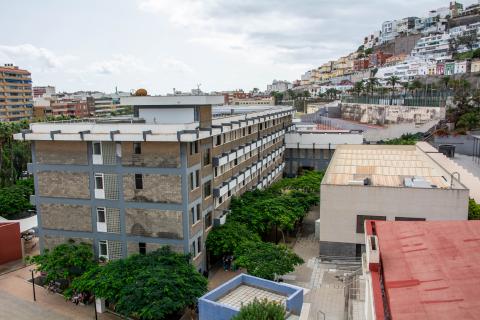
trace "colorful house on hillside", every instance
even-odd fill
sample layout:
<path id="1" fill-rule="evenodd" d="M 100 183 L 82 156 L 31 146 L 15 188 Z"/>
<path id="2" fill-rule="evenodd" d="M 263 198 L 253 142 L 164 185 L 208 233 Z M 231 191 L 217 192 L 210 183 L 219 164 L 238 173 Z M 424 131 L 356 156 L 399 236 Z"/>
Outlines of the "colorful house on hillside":
<path id="1" fill-rule="evenodd" d="M 438 64 L 437 62 L 436 69 L 436 74 L 439 75 L 444 75 L 445 69 L 445 64 L 443 62 L 439 62 Z"/>
<path id="2" fill-rule="evenodd" d="M 471 73 L 473 73 L 480 72 L 480 59 L 476 59 L 471 62 Z"/>
<path id="3" fill-rule="evenodd" d="M 455 74 L 461 74 L 470 73 L 471 67 L 471 61 L 467 59 L 468 60 L 456 61 L 455 64 Z"/>
<path id="4" fill-rule="evenodd" d="M 451 62 L 445 62 L 444 76 L 445 75 L 451 75 L 455 74 L 455 62 L 453 61 L 449 61 Z"/>

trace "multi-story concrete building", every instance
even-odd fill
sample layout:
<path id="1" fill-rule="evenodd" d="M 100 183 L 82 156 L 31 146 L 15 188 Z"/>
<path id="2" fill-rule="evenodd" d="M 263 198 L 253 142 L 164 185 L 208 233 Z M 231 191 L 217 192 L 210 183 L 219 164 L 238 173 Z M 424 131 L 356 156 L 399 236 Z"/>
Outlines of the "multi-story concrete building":
<path id="1" fill-rule="evenodd" d="M 31 75 L 29 71 L 21 69 L 11 64 L 5 64 L 5 67 L 0 67 L 0 121 L 16 121 L 24 119 L 31 119 L 33 112 L 32 84 Z"/>
<path id="2" fill-rule="evenodd" d="M 53 86 L 34 86 L 33 89 L 33 94 L 34 98 L 41 97 L 51 97 L 51 96 L 55 95 L 56 91 L 55 87 Z"/>
<path id="3" fill-rule="evenodd" d="M 451 167 L 437 160 L 438 151 L 425 143 L 420 143 L 412 146 L 368 145 L 342 145 L 337 147 L 321 185 L 320 199 L 320 254 L 331 255 L 360 256 L 364 248 L 364 220 L 468 220 L 468 210 L 469 190 L 455 171 Z"/>
<path id="4" fill-rule="evenodd" d="M 316 125 L 310 125 L 296 124 L 294 130 L 287 133 L 285 137 L 285 144 L 286 148 L 285 155 L 285 173 L 287 177 L 294 177 L 306 170 L 316 170 L 321 171 L 327 168 L 337 146 L 345 144 L 363 144 L 363 136 L 362 131 L 331 129 L 333 130 L 318 129 Z"/>
<path id="5" fill-rule="evenodd" d="M 277 92 L 284 92 L 292 88 L 292 83 L 287 81 L 275 80 L 273 80 L 272 84 L 267 85 L 267 89 L 266 93 L 269 94 L 269 93 L 274 91 Z"/>
<path id="6" fill-rule="evenodd" d="M 284 134 L 291 125 L 293 112 L 291 107 L 272 106 L 238 107 L 211 107 L 223 103 L 224 96 L 152 96 L 122 98 L 121 105 L 133 105 L 135 118 L 126 119 L 98 119 L 93 122 L 53 123 L 32 123 L 29 131 L 14 135 L 16 139 L 32 141 L 32 163 L 28 166 L 35 178 L 35 196 L 31 201 L 36 205 L 39 223 L 40 249 L 50 248 L 71 238 L 91 243 L 97 256 L 112 259 L 124 257 L 132 253 L 143 253 L 168 244 L 175 250 L 192 254 L 192 261 L 201 271 L 206 269 L 205 240 L 214 223 L 223 224 L 231 197 L 252 189 L 265 187 L 280 178 L 283 172 Z"/>
<path id="7" fill-rule="evenodd" d="M 430 59 L 443 60 L 451 58 L 450 46 L 450 42 L 451 36 L 447 33 L 442 34 L 437 34 L 430 36 L 424 37 L 419 40 L 413 49 L 411 53 L 412 57 L 420 57 L 426 59 Z"/>

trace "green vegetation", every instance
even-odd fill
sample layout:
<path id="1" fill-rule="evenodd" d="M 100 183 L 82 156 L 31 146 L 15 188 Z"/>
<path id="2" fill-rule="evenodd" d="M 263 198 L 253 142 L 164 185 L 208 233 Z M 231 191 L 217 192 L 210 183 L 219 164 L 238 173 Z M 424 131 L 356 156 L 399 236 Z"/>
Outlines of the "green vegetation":
<path id="1" fill-rule="evenodd" d="M 73 281 L 71 288 L 66 294 L 70 296 L 77 292 L 88 292 L 93 294 L 97 297 L 105 299 L 114 306 L 115 311 L 125 316 L 141 319 L 164 319 L 183 312 L 186 307 L 195 305 L 198 298 L 207 291 L 207 281 L 189 262 L 190 256 L 174 252 L 168 247 L 163 247 L 159 250 L 143 255 L 133 255 L 125 259 L 111 261 L 103 265 L 97 265 Z"/>
<path id="2" fill-rule="evenodd" d="M 251 319 L 260 320 L 284 320 L 286 315 L 285 308 L 281 305 L 277 303 L 270 301 L 266 299 L 260 301 L 255 298 L 253 302 L 245 306 L 242 306 L 238 314 L 231 319 L 234 320 L 253 320 Z"/>
<path id="3" fill-rule="evenodd" d="M 62 244 L 51 250 L 46 249 L 43 254 L 29 258 L 28 261 L 37 265 L 37 270 L 46 274 L 46 283 L 50 283 L 52 281 L 61 281 L 69 286 L 73 280 L 96 266 L 91 245 L 84 243 L 76 244 L 73 240 L 68 243 Z"/>
<path id="4" fill-rule="evenodd" d="M 234 253 L 236 257 L 235 263 L 238 266 L 246 269 L 249 274 L 262 278 L 270 280 L 274 280 L 276 275 L 283 275 L 293 271 L 295 266 L 303 263 L 304 261 L 291 250 L 284 245 L 276 245 L 272 243 L 259 241 L 247 241 L 242 243 L 236 248 Z"/>
<path id="5" fill-rule="evenodd" d="M 474 199 L 469 199 L 468 215 L 468 219 L 471 220 L 480 220 L 480 205 L 476 203 Z"/>
<path id="6" fill-rule="evenodd" d="M 277 232 L 281 233 L 283 241 L 285 241 L 285 234 L 294 230 L 296 226 L 300 224 L 310 207 L 319 203 L 319 194 L 320 184 L 323 177 L 323 172 L 307 171 L 304 175 L 294 178 L 287 178 L 275 183 L 267 189 L 250 191 L 237 198 L 232 199 L 230 206 L 231 211 L 227 218 L 226 225 L 214 228 L 209 234 L 206 241 L 207 249 L 216 257 L 228 255 L 234 255 L 236 265 L 245 268 L 251 274 L 268 279 L 272 279 L 277 275 L 281 275 L 293 271 L 295 266 L 304 262 L 285 246 L 266 242 L 274 234 L 275 240 L 279 240 L 277 236 Z"/>
<path id="7" fill-rule="evenodd" d="M 27 178 L 29 179 L 17 180 L 16 184 L 11 186 L 0 188 L 0 215 L 8 219 L 13 219 L 19 214 L 33 208 L 29 201 L 30 195 L 34 194 L 33 178 Z"/>
<path id="8" fill-rule="evenodd" d="M 383 142 L 384 144 L 391 145 L 414 145 L 423 138 L 421 133 L 412 134 L 410 133 L 406 133 L 408 134 L 404 134 L 399 138 L 390 139 Z"/>
<path id="9" fill-rule="evenodd" d="M 447 121 L 455 124 L 455 130 L 459 133 L 465 132 L 467 130 L 472 130 L 480 127 L 480 89 L 472 89 L 470 83 L 464 79 L 449 79 L 448 86 L 454 93 L 454 107 L 448 108 L 446 116 Z"/>
<path id="10" fill-rule="evenodd" d="M 367 56 L 373 53 L 373 48 L 369 48 L 365 50 L 364 49 L 364 54 Z"/>
<path id="11" fill-rule="evenodd" d="M 233 221 L 232 221 L 221 226 L 214 228 L 209 234 L 206 241 L 206 246 L 211 249 L 211 253 L 215 256 L 219 257 L 229 255 L 233 253 L 241 243 L 248 241 L 260 241 L 260 236 L 256 233 L 248 229 L 247 225 Z"/>
<path id="12" fill-rule="evenodd" d="M 473 50 L 461 53 L 457 53 L 454 55 L 454 59 L 456 60 L 475 59 L 480 58 L 480 49 L 477 49 Z"/>

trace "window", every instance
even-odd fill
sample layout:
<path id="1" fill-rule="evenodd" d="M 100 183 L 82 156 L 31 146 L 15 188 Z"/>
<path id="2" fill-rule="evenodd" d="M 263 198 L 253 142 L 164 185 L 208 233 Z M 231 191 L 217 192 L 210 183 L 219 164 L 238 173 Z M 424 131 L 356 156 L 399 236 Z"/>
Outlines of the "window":
<path id="1" fill-rule="evenodd" d="M 99 241 L 99 256 L 103 257 L 107 257 L 108 255 L 108 248 L 107 241 L 105 240 L 101 240 L 103 241 Z"/>
<path id="2" fill-rule="evenodd" d="M 194 171 L 196 172 L 191 172 L 190 175 L 190 190 L 193 190 L 199 187 L 200 177 L 200 171 L 198 170 Z"/>
<path id="3" fill-rule="evenodd" d="M 190 143 L 190 155 L 196 154 L 198 151 L 198 141 L 195 141 Z"/>
<path id="4" fill-rule="evenodd" d="M 218 167 L 215 167 L 214 170 L 214 176 L 217 177 L 218 175 Z"/>
<path id="5" fill-rule="evenodd" d="M 210 154 L 210 148 L 206 148 L 204 153 L 203 160 L 203 165 L 205 166 L 210 164 L 211 163 Z"/>
<path id="6" fill-rule="evenodd" d="M 200 204 L 197 204 L 197 205 L 191 208 L 192 225 L 197 223 L 201 218 L 201 208 Z"/>
<path id="7" fill-rule="evenodd" d="M 101 207 L 97 208 L 97 222 L 101 223 L 105 223 L 106 222 L 105 209 L 104 207 Z"/>
<path id="8" fill-rule="evenodd" d="M 133 144 L 133 148 L 134 154 L 138 154 L 137 155 L 141 154 L 141 144 L 140 142 L 136 142 L 134 143 Z"/>
<path id="9" fill-rule="evenodd" d="M 212 211 L 210 211 L 206 213 L 204 219 L 204 228 L 207 229 L 211 227 L 213 223 L 212 215 Z"/>
<path id="10" fill-rule="evenodd" d="M 216 138 L 216 143 L 217 147 L 219 145 L 221 145 L 221 135 L 217 135 Z"/>
<path id="11" fill-rule="evenodd" d="M 252 133 L 252 129 L 250 125 L 248 128 L 248 134 L 250 135 Z"/>
<path id="12" fill-rule="evenodd" d="M 426 221 L 426 219 L 424 218 L 406 217 L 395 217 L 395 221 Z"/>
<path id="13" fill-rule="evenodd" d="M 364 221 L 367 220 L 374 220 L 385 221 L 387 217 L 383 216 L 364 215 L 357 215 L 357 219 L 356 230 L 357 233 L 364 233 Z"/>
<path id="14" fill-rule="evenodd" d="M 212 193 L 211 180 L 210 180 L 205 183 L 204 184 L 203 186 L 204 198 L 208 198 Z"/>
<path id="15" fill-rule="evenodd" d="M 246 135 L 246 131 L 244 127 L 242 130 L 242 136 L 245 136 Z"/>
<path id="16" fill-rule="evenodd" d="M 103 174 L 95 174 L 95 188 L 98 189 L 103 189 Z"/>
<path id="17" fill-rule="evenodd" d="M 102 154 L 101 143 L 99 142 L 94 142 L 93 145 L 93 154 L 96 155 L 100 155 Z"/>
<path id="18" fill-rule="evenodd" d="M 202 236 L 198 237 L 197 242 L 197 254 L 201 253 L 202 249 L 202 246 L 201 237 Z"/>
<path id="19" fill-rule="evenodd" d="M 143 189 L 143 175 L 141 174 L 135 174 L 135 187 L 138 191 L 139 190 Z"/>
<path id="20" fill-rule="evenodd" d="M 144 255 L 146 254 L 146 243 L 141 243 L 143 242 L 139 243 L 139 254 Z"/>

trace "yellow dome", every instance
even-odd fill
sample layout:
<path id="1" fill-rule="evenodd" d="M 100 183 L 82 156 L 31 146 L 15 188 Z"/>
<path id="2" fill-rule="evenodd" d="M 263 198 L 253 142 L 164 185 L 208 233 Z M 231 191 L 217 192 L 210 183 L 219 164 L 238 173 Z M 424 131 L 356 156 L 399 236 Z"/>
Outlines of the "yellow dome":
<path id="1" fill-rule="evenodd" d="M 137 96 L 147 96 L 147 91 L 145 89 L 141 88 L 137 90 L 136 90 L 134 95 Z"/>

